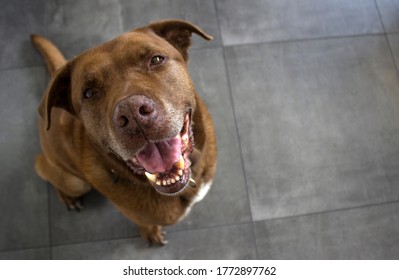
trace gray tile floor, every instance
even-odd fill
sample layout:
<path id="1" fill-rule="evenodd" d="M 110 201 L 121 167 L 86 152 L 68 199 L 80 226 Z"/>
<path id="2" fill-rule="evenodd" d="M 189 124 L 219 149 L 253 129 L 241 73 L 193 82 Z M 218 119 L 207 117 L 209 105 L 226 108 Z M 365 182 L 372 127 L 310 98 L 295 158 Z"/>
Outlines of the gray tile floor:
<path id="1" fill-rule="evenodd" d="M 0 163 L 0 259 L 399 259 L 399 73 L 399 0 L 250 0 L 167 0 L 163 1 L 115 0 L 62 1 L 34 0 L 0 1 Z M 117 212 L 109 202 L 95 191 L 86 196 L 84 211 L 80 213 L 68 212 L 58 201 L 52 188 L 36 176 L 33 170 L 33 160 L 39 150 L 36 124 L 38 116 L 36 109 L 48 78 L 42 61 L 29 42 L 29 33 L 37 33 L 50 37 L 69 58 L 135 27 L 163 18 L 181 18 L 194 22 L 216 38 L 210 43 L 194 37 L 191 53 L 190 69 L 195 85 L 206 101 L 215 119 L 219 151 L 219 169 L 213 188 L 208 195 L 181 224 L 167 228 L 169 244 L 161 248 L 147 246 L 139 237 L 138 228 Z"/>

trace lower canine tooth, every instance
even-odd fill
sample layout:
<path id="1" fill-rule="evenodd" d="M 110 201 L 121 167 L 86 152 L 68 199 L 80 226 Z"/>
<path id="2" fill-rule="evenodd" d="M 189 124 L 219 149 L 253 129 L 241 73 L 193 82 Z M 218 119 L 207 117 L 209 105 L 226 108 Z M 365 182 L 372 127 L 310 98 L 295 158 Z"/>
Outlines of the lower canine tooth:
<path id="1" fill-rule="evenodd" d="M 196 183 L 194 179 L 190 178 L 189 181 L 189 186 L 194 187 L 196 186 Z"/>
<path id="2" fill-rule="evenodd" d="M 149 173 L 150 172 L 145 172 L 145 175 L 150 182 L 155 183 L 157 178 L 157 175 Z"/>

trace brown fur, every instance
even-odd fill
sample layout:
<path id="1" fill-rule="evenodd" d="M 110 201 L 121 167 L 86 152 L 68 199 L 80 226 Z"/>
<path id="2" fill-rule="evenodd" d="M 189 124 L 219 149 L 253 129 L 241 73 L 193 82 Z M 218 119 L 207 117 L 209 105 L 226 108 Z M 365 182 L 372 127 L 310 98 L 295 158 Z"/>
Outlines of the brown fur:
<path id="1" fill-rule="evenodd" d="M 192 31 L 208 40 L 212 38 L 196 26 L 183 21 L 172 20 L 154 23 L 121 35 L 113 40 L 87 51 L 67 62 L 60 51 L 48 40 L 38 35 L 32 35 L 32 41 L 44 58 L 51 76 L 51 80 L 39 107 L 41 118 L 39 124 L 42 153 L 36 157 L 35 168 L 40 177 L 50 182 L 56 189 L 62 201 L 71 209 L 81 209 L 80 197 L 89 191 L 93 187 L 109 199 L 127 217 L 140 226 L 140 230 L 142 237 L 152 243 L 165 244 L 161 226 L 174 224 L 183 217 L 202 184 L 211 182 L 215 173 L 216 159 L 216 147 L 213 123 L 210 115 L 204 103 L 196 93 L 189 78 L 186 64 L 188 59 L 187 50 L 190 44 L 190 38 Z M 193 132 L 196 146 L 190 156 L 192 176 L 197 183 L 195 188 L 186 188 L 175 196 L 166 196 L 157 192 L 149 183 L 144 175 L 133 173 L 123 161 L 134 154 L 150 139 L 154 141 L 174 136 L 182 126 L 184 114 L 188 107 L 193 109 Z M 147 130 L 145 137 L 138 135 L 131 141 L 118 134 L 113 127 L 112 116 L 116 103 L 133 94 L 144 94 L 155 100 L 159 106 L 162 116 L 154 127 Z M 158 52 L 168 57 L 167 64 L 152 70 L 147 66 L 148 56 Z M 90 100 L 82 99 L 82 92 L 87 85 L 98 90 L 98 96 Z"/>

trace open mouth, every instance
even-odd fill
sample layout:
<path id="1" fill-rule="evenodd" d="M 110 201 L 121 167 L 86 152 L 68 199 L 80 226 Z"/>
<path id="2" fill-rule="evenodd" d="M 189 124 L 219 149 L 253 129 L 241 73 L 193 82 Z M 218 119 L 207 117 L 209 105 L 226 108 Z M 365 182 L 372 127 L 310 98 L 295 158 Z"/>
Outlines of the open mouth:
<path id="1" fill-rule="evenodd" d="M 184 123 L 181 132 L 177 135 L 169 139 L 155 142 L 151 142 L 147 144 L 131 159 L 127 161 L 127 165 L 134 171 L 138 173 L 144 173 L 151 185 L 159 192 L 163 194 L 175 194 L 181 191 L 192 182 L 191 175 L 189 155 L 193 149 L 193 138 L 191 126 L 191 113 L 187 113 L 184 119 Z"/>

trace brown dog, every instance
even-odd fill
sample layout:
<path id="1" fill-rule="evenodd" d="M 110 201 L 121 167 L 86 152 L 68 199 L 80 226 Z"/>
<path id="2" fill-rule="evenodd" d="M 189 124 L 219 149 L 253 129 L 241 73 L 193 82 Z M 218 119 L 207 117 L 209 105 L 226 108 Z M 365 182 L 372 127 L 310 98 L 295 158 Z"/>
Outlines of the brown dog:
<path id="1" fill-rule="evenodd" d="M 213 39 L 197 27 L 187 22 L 176 20 L 169 20 L 153 23 L 126 33 L 110 41 L 89 50 L 67 62 L 56 46 L 44 38 L 33 34 L 32 41 L 44 58 L 52 77 L 39 107 L 41 117 L 39 125 L 42 153 L 36 157 L 35 168 L 40 177 L 50 182 L 56 189 L 61 199 L 69 209 L 81 209 L 80 197 L 93 187 L 109 199 L 126 216 L 140 226 L 141 236 L 151 243 L 166 244 L 161 226 L 174 224 L 183 218 L 189 211 L 207 192 L 215 175 L 216 157 L 216 147 L 213 123 L 210 115 L 202 100 L 197 94 L 188 75 L 187 64 L 191 33 L 195 33 L 207 40 Z"/>

